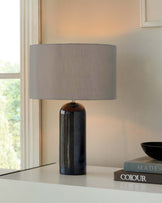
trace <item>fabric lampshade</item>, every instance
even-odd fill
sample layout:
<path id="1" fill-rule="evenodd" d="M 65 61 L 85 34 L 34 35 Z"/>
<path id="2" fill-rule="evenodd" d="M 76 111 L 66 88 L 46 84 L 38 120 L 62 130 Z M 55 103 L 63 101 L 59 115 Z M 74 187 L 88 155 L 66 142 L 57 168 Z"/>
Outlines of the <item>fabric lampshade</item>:
<path id="1" fill-rule="evenodd" d="M 30 97 L 34 99 L 72 100 L 100 100 L 115 99 L 116 95 L 116 47 L 112 45 L 100 44 L 40 44 L 36 45 L 31 45 L 30 50 Z"/>

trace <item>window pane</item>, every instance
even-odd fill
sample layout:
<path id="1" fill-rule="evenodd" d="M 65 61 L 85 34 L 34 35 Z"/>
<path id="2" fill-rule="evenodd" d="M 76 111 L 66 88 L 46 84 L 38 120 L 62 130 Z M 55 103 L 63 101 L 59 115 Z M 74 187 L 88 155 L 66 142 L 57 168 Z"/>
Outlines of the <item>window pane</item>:
<path id="1" fill-rule="evenodd" d="M 0 168 L 2 168 L 19 169 L 20 167 L 20 80 L 18 79 L 1 79 L 0 82 Z"/>
<path id="2" fill-rule="evenodd" d="M 0 0 L 0 73 L 20 72 L 20 0 Z"/>

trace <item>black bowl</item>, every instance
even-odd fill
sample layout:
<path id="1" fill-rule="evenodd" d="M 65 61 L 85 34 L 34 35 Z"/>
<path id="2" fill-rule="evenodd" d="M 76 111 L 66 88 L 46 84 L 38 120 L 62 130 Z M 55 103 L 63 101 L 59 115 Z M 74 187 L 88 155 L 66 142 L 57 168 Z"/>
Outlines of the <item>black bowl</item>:
<path id="1" fill-rule="evenodd" d="M 141 145 L 145 153 L 152 158 L 158 160 L 162 161 L 162 142 L 144 142 L 146 143 L 141 143 Z"/>

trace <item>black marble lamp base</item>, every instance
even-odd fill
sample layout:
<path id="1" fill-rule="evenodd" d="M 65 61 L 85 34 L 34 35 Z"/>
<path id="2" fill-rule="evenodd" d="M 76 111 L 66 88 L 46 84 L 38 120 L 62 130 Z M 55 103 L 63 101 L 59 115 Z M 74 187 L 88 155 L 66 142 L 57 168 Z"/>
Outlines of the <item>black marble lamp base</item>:
<path id="1" fill-rule="evenodd" d="M 69 175 L 82 175 L 86 174 L 86 113 L 84 107 L 80 104 L 75 102 L 71 102 L 64 105 L 60 110 L 60 158 L 59 156 L 60 162 L 60 174 Z"/>

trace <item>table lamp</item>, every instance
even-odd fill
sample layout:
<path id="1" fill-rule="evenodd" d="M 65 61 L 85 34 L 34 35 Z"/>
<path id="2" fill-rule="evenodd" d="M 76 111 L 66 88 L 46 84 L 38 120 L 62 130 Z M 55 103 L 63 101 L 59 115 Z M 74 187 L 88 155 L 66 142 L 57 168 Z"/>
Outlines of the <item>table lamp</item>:
<path id="1" fill-rule="evenodd" d="M 63 105 L 60 111 L 60 129 L 59 158 L 60 174 L 69 175 L 81 175 L 86 174 L 86 112 L 84 106 L 76 102 L 76 100 L 104 100 L 115 99 L 116 95 L 116 47 L 112 45 L 102 44 L 39 44 L 30 46 L 30 97 L 34 99 L 71 100 L 71 102 Z"/>

